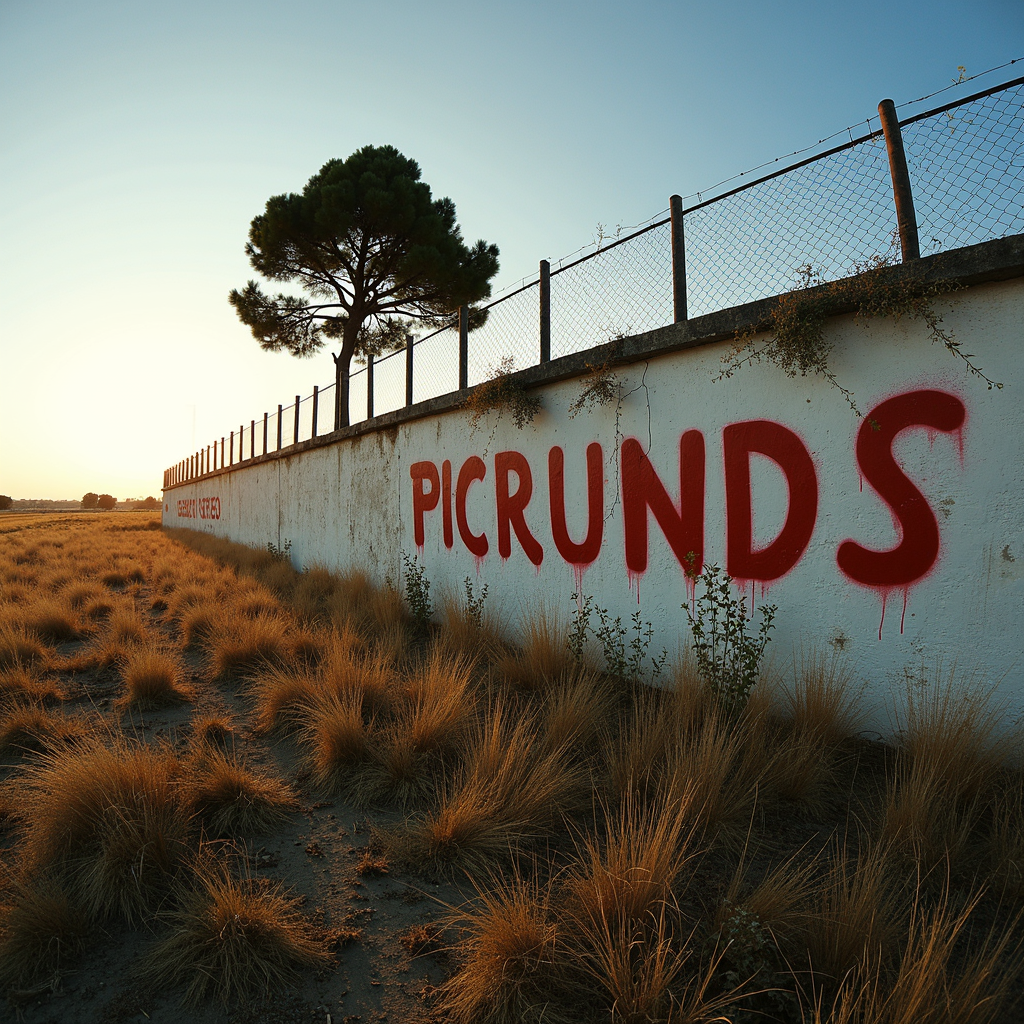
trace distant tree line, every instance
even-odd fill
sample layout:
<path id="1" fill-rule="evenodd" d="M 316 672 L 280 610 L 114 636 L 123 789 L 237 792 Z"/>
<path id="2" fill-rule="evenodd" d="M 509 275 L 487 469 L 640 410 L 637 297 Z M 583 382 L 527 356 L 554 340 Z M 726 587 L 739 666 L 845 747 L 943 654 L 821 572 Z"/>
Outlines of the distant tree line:
<path id="1" fill-rule="evenodd" d="M 79 508 L 93 510 L 111 510 L 119 506 L 131 510 L 159 510 L 162 502 L 152 495 L 140 500 L 130 500 L 120 503 L 112 495 L 87 492 L 80 501 L 53 499 L 14 499 L 8 495 L 0 494 L 0 511 L 15 509 L 35 509 L 58 510 Z"/>
<path id="2" fill-rule="evenodd" d="M 108 494 L 98 494 L 94 492 L 87 492 L 81 500 L 81 508 L 91 510 L 96 509 L 111 510 L 118 506 L 117 499 Z M 142 500 L 125 502 L 120 505 L 133 510 L 160 510 L 161 502 L 153 496 L 149 496 Z"/>

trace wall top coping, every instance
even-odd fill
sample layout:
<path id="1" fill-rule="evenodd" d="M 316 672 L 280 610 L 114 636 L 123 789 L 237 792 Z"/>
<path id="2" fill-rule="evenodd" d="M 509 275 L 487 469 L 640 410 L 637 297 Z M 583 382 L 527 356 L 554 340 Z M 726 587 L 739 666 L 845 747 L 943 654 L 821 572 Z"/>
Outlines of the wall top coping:
<path id="1" fill-rule="evenodd" d="M 588 374 L 594 365 L 624 365 L 733 338 L 740 332 L 761 328 L 780 295 L 775 295 L 600 345 L 518 371 L 512 375 L 525 387 L 531 389 Z M 876 271 L 886 279 L 908 279 L 921 287 L 942 282 L 959 287 L 1024 277 L 1024 234 L 1017 234 L 926 257 Z M 315 448 L 331 446 L 356 437 L 394 429 L 407 422 L 432 417 L 464 407 L 473 387 L 420 402 L 205 474 L 163 490 L 167 491 L 281 459 L 287 459 Z M 811 295 L 828 289 L 829 284 L 801 291 Z M 837 307 L 835 315 L 853 312 L 853 305 Z"/>

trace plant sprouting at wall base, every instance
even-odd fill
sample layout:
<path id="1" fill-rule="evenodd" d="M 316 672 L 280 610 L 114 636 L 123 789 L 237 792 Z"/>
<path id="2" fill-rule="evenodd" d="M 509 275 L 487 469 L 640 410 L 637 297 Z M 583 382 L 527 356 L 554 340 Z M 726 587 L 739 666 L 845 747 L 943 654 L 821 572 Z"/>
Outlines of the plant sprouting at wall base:
<path id="1" fill-rule="evenodd" d="M 484 583 L 478 597 L 475 593 L 471 578 L 467 576 L 464 580 L 464 587 L 466 599 L 466 614 L 470 621 L 480 630 L 483 626 L 483 612 L 484 604 L 488 594 L 488 585 Z"/>
<path id="2" fill-rule="evenodd" d="M 267 551 L 274 557 L 283 561 L 290 561 L 290 552 L 292 547 L 292 543 L 290 539 L 286 539 L 280 548 L 272 542 L 267 542 Z"/>
<path id="3" fill-rule="evenodd" d="M 426 629 L 433 613 L 433 607 L 430 600 L 430 583 L 426 575 L 425 568 L 403 551 L 402 558 L 405 569 L 405 585 L 406 599 L 411 613 L 414 619 L 421 628 Z"/>
<path id="4" fill-rule="evenodd" d="M 765 605 L 760 608 L 761 622 L 756 634 L 748 632 L 749 620 L 746 613 L 745 597 L 734 597 L 734 585 L 730 575 L 715 565 L 709 565 L 695 581 L 703 586 L 703 593 L 695 597 L 693 610 L 686 604 L 682 605 L 690 624 L 693 639 L 692 643 L 699 674 L 730 713 L 738 712 L 746 705 L 750 692 L 759 678 L 761 660 L 770 638 L 777 605 Z"/>
<path id="5" fill-rule="evenodd" d="M 648 670 L 645 663 L 650 662 L 649 671 L 652 679 L 656 679 L 662 672 L 668 655 L 667 649 L 654 658 L 648 654 L 654 631 L 652 623 L 643 621 L 639 609 L 631 617 L 631 627 L 624 627 L 620 616 L 612 618 L 608 610 L 595 605 L 592 597 L 573 594 L 572 599 L 576 606 L 575 612 L 566 641 L 567 648 L 577 663 L 582 662 L 586 647 L 588 634 L 593 636 L 601 645 L 607 673 L 631 680 L 639 680 Z M 595 612 L 600 623 L 595 629 L 591 624 L 590 619 Z"/>

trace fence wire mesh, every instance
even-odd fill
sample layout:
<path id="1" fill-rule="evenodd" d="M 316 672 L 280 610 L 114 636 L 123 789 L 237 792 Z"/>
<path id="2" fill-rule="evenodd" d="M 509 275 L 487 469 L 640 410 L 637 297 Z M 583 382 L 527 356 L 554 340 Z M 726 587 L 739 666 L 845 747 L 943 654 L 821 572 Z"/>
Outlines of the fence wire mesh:
<path id="1" fill-rule="evenodd" d="M 672 284 L 672 263 L 669 225 L 663 223 L 564 269 L 553 269 L 551 277 L 551 353 L 553 358 L 585 350 L 617 337 L 635 334 L 667 325 L 673 321 Z"/>
<path id="2" fill-rule="evenodd" d="M 1024 231 L 1024 82 L 1005 90 L 903 126 L 902 131 L 918 224 L 922 256 Z"/>
<path id="3" fill-rule="evenodd" d="M 429 335 L 414 345 L 413 401 L 418 402 L 459 390 L 459 333 L 457 327 L 444 329 Z"/>
<path id="4" fill-rule="evenodd" d="M 854 265 L 890 251 L 897 224 L 884 139 L 880 136 L 814 161 L 688 213 L 684 218 L 688 311 L 690 317 L 697 316 L 787 291 L 799 286 L 802 268 L 811 267 L 824 280 L 834 280 L 850 274 Z"/>
<path id="5" fill-rule="evenodd" d="M 488 307 L 486 323 L 470 332 L 468 342 L 468 382 L 470 386 L 493 377 L 503 362 L 510 359 L 517 370 L 536 364 L 540 356 L 539 288 L 535 282 Z"/>
<path id="6" fill-rule="evenodd" d="M 868 138 L 818 156 L 686 211 L 683 218 L 688 312 L 690 318 L 787 291 L 804 284 L 806 268 L 824 281 L 842 278 L 873 257 L 898 255 L 897 221 L 884 136 L 879 132 Z M 905 121 L 902 128 L 923 256 L 1024 231 L 1024 81 L 1012 82 L 986 93 Z M 551 268 L 551 357 L 584 351 L 614 338 L 656 329 L 673 321 L 671 226 L 665 220 L 572 263 Z M 476 385 L 510 364 L 520 370 L 540 359 L 539 287 L 536 281 L 490 305 L 485 325 L 469 333 L 468 384 Z M 269 415 L 226 435 L 224 450 L 204 449 L 167 471 L 178 483 L 314 436 L 312 395 L 300 400 L 297 437 L 294 404 Z M 364 365 L 349 378 L 349 410 L 352 424 L 406 405 L 407 354 L 402 350 L 375 361 L 372 378 Z M 458 390 L 459 337 L 455 326 L 426 336 L 413 346 L 413 399 L 416 403 Z M 332 383 L 319 392 L 316 436 L 330 433 L 335 427 L 336 388 Z"/>
<path id="7" fill-rule="evenodd" d="M 383 357 L 374 363 L 374 414 L 379 415 L 405 406 L 406 353 L 404 349 Z"/>

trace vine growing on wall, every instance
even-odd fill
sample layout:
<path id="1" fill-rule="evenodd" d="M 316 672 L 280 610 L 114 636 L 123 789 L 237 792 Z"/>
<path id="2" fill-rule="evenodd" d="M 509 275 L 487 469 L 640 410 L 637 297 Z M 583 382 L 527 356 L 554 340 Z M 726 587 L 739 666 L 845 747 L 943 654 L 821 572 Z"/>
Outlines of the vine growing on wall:
<path id="1" fill-rule="evenodd" d="M 922 323 L 932 343 L 939 344 L 965 364 L 969 373 L 985 382 L 988 388 L 1002 389 L 1003 384 L 987 376 L 958 338 L 947 328 L 932 302 L 937 296 L 957 291 L 963 286 L 949 279 L 923 281 L 912 265 L 903 265 L 900 275 L 885 272 L 896 263 L 894 250 L 854 265 L 853 276 L 826 283 L 811 264 L 799 271 L 799 289 L 779 297 L 763 320 L 736 334 L 734 348 L 723 357 L 724 366 L 714 381 L 730 378 L 743 366 L 766 361 L 780 367 L 789 377 L 820 375 L 839 391 L 857 416 L 861 415 L 852 392 L 839 381 L 829 361 L 834 345 L 825 336 L 826 320 L 852 309 L 858 321 L 886 316 L 897 323 L 905 319 Z"/>
<path id="2" fill-rule="evenodd" d="M 500 416 L 507 412 L 518 430 L 533 420 L 542 405 L 539 396 L 528 391 L 515 376 L 516 369 L 513 357 L 505 355 L 496 367 L 490 367 L 491 377 L 475 387 L 465 405 L 471 412 L 474 425 L 489 411 L 496 410 Z"/>

